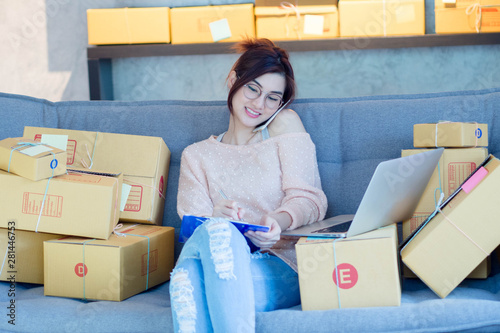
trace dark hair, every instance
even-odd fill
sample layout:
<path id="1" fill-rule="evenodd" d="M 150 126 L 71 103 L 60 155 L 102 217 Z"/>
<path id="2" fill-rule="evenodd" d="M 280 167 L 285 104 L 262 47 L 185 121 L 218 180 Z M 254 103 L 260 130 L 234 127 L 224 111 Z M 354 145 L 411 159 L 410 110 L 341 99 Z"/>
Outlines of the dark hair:
<path id="1" fill-rule="evenodd" d="M 232 71 L 236 71 L 236 80 L 229 91 L 227 103 L 230 111 L 232 112 L 232 101 L 235 93 L 245 84 L 265 74 L 272 73 L 276 73 L 283 74 L 285 78 L 285 89 L 283 97 L 284 102 L 290 101 L 294 100 L 296 88 L 293 69 L 289 61 L 289 56 L 287 51 L 277 46 L 269 39 L 262 38 L 260 39 L 246 39 L 236 44 L 233 48 L 242 54 L 232 67 Z"/>

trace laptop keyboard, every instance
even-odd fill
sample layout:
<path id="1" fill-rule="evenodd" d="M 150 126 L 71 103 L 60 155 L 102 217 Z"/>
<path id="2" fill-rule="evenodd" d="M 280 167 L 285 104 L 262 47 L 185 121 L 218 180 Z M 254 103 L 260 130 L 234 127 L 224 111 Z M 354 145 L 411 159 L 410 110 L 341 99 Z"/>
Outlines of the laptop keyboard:
<path id="1" fill-rule="evenodd" d="M 313 233 L 342 233 L 347 232 L 352 222 L 353 221 L 349 221 L 328 227 L 314 231 Z"/>

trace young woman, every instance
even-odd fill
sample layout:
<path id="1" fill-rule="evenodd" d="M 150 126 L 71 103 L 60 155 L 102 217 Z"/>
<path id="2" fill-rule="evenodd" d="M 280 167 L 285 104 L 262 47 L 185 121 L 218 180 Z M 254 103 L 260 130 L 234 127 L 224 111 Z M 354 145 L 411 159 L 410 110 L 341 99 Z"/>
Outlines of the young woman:
<path id="1" fill-rule="evenodd" d="M 178 195 L 178 212 L 181 218 L 186 214 L 213 217 L 195 230 L 184 246 L 171 277 L 170 292 L 175 332 L 255 332 L 255 311 L 268 311 L 300 304 L 297 274 L 277 257 L 249 249 L 272 247 L 280 238 L 281 230 L 291 229 L 323 219 L 327 208 L 327 200 L 321 188 L 315 148 L 299 117 L 292 109 L 279 109 L 291 102 L 296 94 L 293 70 L 287 52 L 265 38 L 240 42 L 237 49 L 242 53 L 227 77 L 228 89 L 229 126 L 226 132 L 189 146 L 182 153 Z M 248 231 L 243 235 L 225 219 L 240 220 L 270 226 L 270 232 Z M 264 130 L 260 127 L 278 111 L 275 117 Z"/>

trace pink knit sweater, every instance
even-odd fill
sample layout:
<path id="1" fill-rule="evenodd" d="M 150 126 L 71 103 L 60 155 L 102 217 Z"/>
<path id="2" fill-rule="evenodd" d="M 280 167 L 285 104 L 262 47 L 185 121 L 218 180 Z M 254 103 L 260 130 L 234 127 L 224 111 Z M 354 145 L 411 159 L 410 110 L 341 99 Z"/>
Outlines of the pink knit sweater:
<path id="1" fill-rule="evenodd" d="M 203 141 L 191 145 L 184 150 L 182 156 L 179 182 L 177 207 L 180 217 L 186 214 L 202 216 L 212 216 L 214 203 L 221 199 L 220 188 L 230 200 L 235 200 L 245 211 L 244 221 L 259 223 L 263 215 L 273 212 L 288 212 L 292 218 L 291 229 L 323 219 L 327 208 L 327 200 L 321 186 L 314 144 L 307 133 L 291 133 L 269 138 L 264 141 L 247 145 L 232 145 L 219 142 L 213 136 Z"/>

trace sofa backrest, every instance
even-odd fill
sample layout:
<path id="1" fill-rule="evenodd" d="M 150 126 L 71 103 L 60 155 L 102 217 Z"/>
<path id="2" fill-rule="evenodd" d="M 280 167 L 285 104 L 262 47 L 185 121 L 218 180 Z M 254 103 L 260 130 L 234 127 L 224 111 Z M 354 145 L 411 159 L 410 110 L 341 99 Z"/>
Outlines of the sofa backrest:
<path id="1" fill-rule="evenodd" d="M 316 147 L 323 188 L 329 201 L 327 216 L 354 213 L 378 163 L 384 160 L 399 157 L 402 149 L 413 148 L 413 123 L 434 123 L 441 120 L 460 121 L 473 121 L 489 124 L 489 152 L 500 157 L 499 119 L 500 89 L 412 95 L 398 95 L 350 98 L 298 99 L 290 107 L 298 112 Z M 166 203 L 163 224 L 180 228 L 180 221 L 176 211 L 176 199 L 181 152 L 189 144 L 205 139 L 213 134 L 219 134 L 226 130 L 229 118 L 225 101 L 204 102 L 172 101 L 121 102 L 117 101 L 76 101 L 52 103 L 47 101 L 18 95 L 0 94 L 0 139 L 22 136 L 24 125 L 163 137 L 172 154 L 166 196 Z"/>

